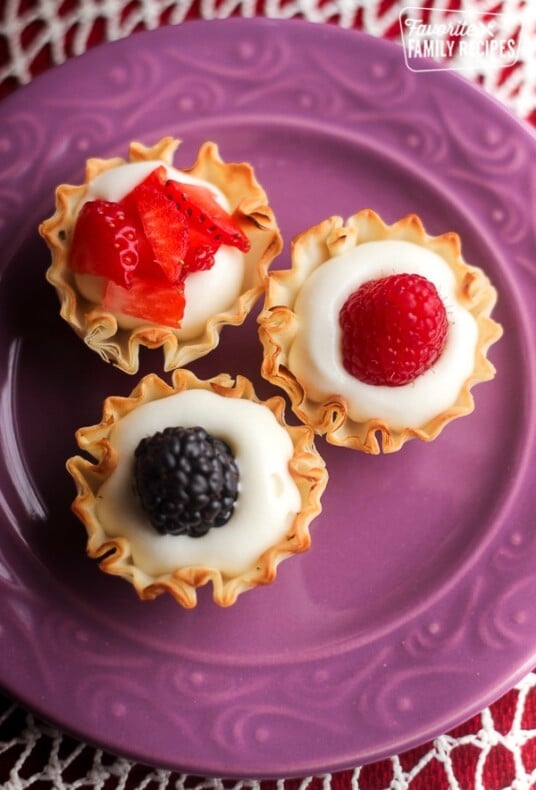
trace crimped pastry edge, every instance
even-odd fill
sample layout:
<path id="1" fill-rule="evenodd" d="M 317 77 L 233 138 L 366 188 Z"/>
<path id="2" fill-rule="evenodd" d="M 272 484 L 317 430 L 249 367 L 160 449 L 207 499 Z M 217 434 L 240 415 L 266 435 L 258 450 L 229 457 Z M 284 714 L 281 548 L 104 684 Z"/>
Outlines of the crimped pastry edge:
<path id="1" fill-rule="evenodd" d="M 334 445 L 344 446 L 372 454 L 398 452 L 408 439 L 417 438 L 426 441 L 434 440 L 449 422 L 474 411 L 473 385 L 494 378 L 495 368 L 486 356 L 489 347 L 502 336 L 502 327 L 489 316 L 497 300 L 497 292 L 481 269 L 466 263 L 462 256 L 460 237 L 454 231 L 435 236 L 428 235 L 420 218 L 413 213 L 388 226 L 375 211 L 366 208 L 351 216 L 345 223 L 341 216 L 332 216 L 296 236 L 291 245 L 291 269 L 274 271 L 269 274 L 264 305 L 258 317 L 259 335 L 263 348 L 262 374 L 265 379 L 284 390 L 290 398 L 292 409 L 299 418 Z M 417 428 L 394 429 L 379 418 L 358 422 L 349 417 L 346 399 L 336 395 L 319 402 L 310 398 L 288 366 L 289 350 L 298 331 L 297 317 L 293 309 L 298 292 L 309 275 L 317 268 L 334 256 L 344 253 L 361 243 L 386 239 L 404 240 L 418 244 L 437 253 L 448 263 L 456 278 L 458 300 L 476 319 L 478 333 L 473 372 L 465 381 L 455 402 L 447 409 Z"/>
<path id="2" fill-rule="evenodd" d="M 214 602 L 223 608 L 232 605 L 240 594 L 257 586 L 270 584 L 275 580 L 279 563 L 290 556 L 306 551 L 311 543 L 309 524 L 321 511 L 321 497 L 328 480 L 325 464 L 314 445 L 314 432 L 306 426 L 291 426 L 286 423 L 284 415 L 285 402 L 279 395 L 262 402 L 256 395 L 252 383 L 241 375 L 234 380 L 225 373 L 206 380 L 199 379 L 190 371 L 179 369 L 172 374 L 172 385 L 167 384 L 155 374 L 145 376 L 128 397 L 109 396 L 104 402 L 101 422 L 95 425 L 78 429 L 76 436 L 79 448 L 94 457 L 94 463 L 79 455 L 69 458 L 66 466 L 75 483 L 77 493 L 71 508 L 85 526 L 87 533 L 87 554 L 98 561 L 103 572 L 122 577 L 131 583 L 142 600 L 151 600 L 164 593 L 169 593 L 186 609 L 197 605 L 197 588 L 211 582 Z M 96 508 L 99 489 L 118 463 L 111 436 L 114 426 L 125 416 L 141 405 L 188 389 L 204 389 L 229 398 L 243 398 L 266 406 L 290 435 L 295 450 L 289 464 L 289 471 L 299 490 L 302 506 L 285 536 L 260 556 L 254 567 L 237 576 L 227 576 L 215 568 L 195 566 L 181 568 L 172 573 L 151 576 L 133 563 L 128 538 L 108 536 L 98 518 Z"/>
<path id="3" fill-rule="evenodd" d="M 87 192 L 88 183 L 102 172 L 126 163 L 153 160 L 172 165 L 174 154 L 181 142 L 168 135 L 149 147 L 137 142 L 130 143 L 127 160 L 117 157 L 109 159 L 87 159 L 84 183 L 78 186 L 63 184 L 58 186 L 55 193 L 56 208 L 54 214 L 40 224 L 39 231 L 51 252 L 51 263 L 46 273 L 47 279 L 56 289 L 60 302 L 60 314 L 84 342 L 104 360 L 131 374 L 138 372 L 140 347 L 163 350 L 165 371 L 170 371 L 207 354 L 218 345 L 223 325 L 241 325 L 264 291 L 269 265 L 282 249 L 282 240 L 273 211 L 269 206 L 267 195 L 256 179 L 250 163 L 226 163 L 221 159 L 217 145 L 213 141 L 202 144 L 193 165 L 183 171 L 214 184 L 228 197 L 235 219 L 251 241 L 251 248 L 245 255 L 245 276 L 242 291 L 232 307 L 209 318 L 203 332 L 191 339 L 181 340 L 173 328 L 148 323 L 132 330 L 120 328 L 113 314 L 83 298 L 76 287 L 74 274 L 68 264 L 69 245 L 78 210 Z"/>

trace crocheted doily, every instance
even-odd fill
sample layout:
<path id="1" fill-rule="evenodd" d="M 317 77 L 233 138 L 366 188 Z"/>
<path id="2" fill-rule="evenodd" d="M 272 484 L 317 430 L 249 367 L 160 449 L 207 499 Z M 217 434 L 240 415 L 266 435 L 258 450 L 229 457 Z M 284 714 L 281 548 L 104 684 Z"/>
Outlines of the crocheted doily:
<path id="1" fill-rule="evenodd" d="M 432 0 L 418 4 L 393 0 L 3 0 L 3 13 L 0 17 L 0 96 L 16 85 L 29 82 L 33 76 L 49 66 L 61 63 L 71 56 L 79 54 L 98 43 L 120 39 L 139 29 L 152 29 L 164 24 L 176 24 L 193 17 L 206 19 L 223 18 L 233 15 L 248 17 L 258 15 L 284 19 L 299 17 L 315 22 L 328 22 L 347 28 L 360 28 L 376 36 L 400 39 L 399 11 L 406 6 L 426 6 L 421 15 L 428 24 L 437 25 L 452 18 L 452 11 L 460 9 L 466 19 L 487 21 L 492 17 L 497 26 L 496 37 L 504 40 L 514 38 L 518 47 L 518 57 L 514 65 L 504 68 L 498 60 L 495 65 L 489 60 L 464 71 L 465 76 L 477 82 L 522 117 L 529 118 L 536 112 L 536 3 L 532 0 Z"/>

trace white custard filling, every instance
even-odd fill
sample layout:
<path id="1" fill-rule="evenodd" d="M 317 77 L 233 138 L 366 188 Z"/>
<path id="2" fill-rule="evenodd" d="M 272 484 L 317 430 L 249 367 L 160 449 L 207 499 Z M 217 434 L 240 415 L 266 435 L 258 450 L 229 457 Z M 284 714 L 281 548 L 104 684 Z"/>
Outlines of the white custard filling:
<path id="1" fill-rule="evenodd" d="M 209 318 L 230 308 L 241 292 L 244 275 L 244 256 L 237 248 L 222 245 L 216 253 L 214 266 L 209 270 L 193 273 L 185 279 L 185 308 L 181 326 L 176 332 L 179 338 L 185 340 L 198 336 L 203 330 Z M 121 165 L 102 172 L 89 183 L 84 202 L 97 199 L 119 202 L 147 177 L 157 166 L 164 165 L 169 178 L 180 182 L 196 184 L 210 189 L 217 201 L 226 211 L 230 211 L 230 205 L 224 193 L 215 185 L 179 170 L 161 161 L 144 161 Z M 78 273 L 75 277 L 80 292 L 87 300 L 97 303 L 101 301 L 104 285 L 103 278 Z M 116 317 L 121 328 L 133 329 L 147 323 L 133 316 L 118 313 Z"/>
<path id="2" fill-rule="evenodd" d="M 455 276 L 444 259 L 432 251 L 411 242 L 395 240 L 383 240 L 364 243 L 323 263 L 307 279 L 297 297 L 294 308 L 300 329 L 289 351 L 289 367 L 312 399 L 322 401 L 333 395 L 341 395 L 346 401 L 350 417 L 358 422 L 379 418 L 395 429 L 421 426 L 454 403 L 465 381 L 473 370 L 478 331 L 475 319 L 457 300 Z M 343 364 L 339 313 L 347 298 L 364 283 L 379 278 L 402 273 L 412 273 L 424 276 L 434 284 L 445 305 L 449 324 L 445 348 L 434 365 L 412 382 L 396 387 L 370 385 L 360 381 L 347 372 Z"/>
<path id="3" fill-rule="evenodd" d="M 117 466 L 98 492 L 97 515 L 108 537 L 126 537 L 131 546 L 134 565 L 152 575 L 164 574 L 183 567 L 198 566 L 215 568 L 228 575 L 238 574 L 253 566 L 262 553 L 282 539 L 289 530 L 301 506 L 300 494 L 288 468 L 293 452 L 292 439 L 266 406 L 242 399 L 227 398 L 205 390 L 189 390 L 144 404 L 121 419 L 113 429 L 111 441 L 118 454 Z M 224 526 L 210 529 L 203 537 L 160 535 L 150 525 L 133 491 L 134 451 L 141 439 L 172 426 L 194 427 L 198 425 L 228 443 L 235 457 L 240 476 L 239 493 L 232 517 Z"/>

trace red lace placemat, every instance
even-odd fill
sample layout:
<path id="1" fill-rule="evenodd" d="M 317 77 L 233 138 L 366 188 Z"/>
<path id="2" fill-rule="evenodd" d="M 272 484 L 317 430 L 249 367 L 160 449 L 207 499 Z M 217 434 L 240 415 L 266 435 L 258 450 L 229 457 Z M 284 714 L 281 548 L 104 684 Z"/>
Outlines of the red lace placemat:
<path id="1" fill-rule="evenodd" d="M 27 788 L 131 790 L 175 788 L 233 790 L 347 790 L 536 790 L 536 674 L 531 673 L 503 698 L 461 726 L 419 748 L 365 767 L 320 777 L 262 782 L 256 780 L 235 782 L 187 776 L 139 765 L 79 742 L 40 721 L 8 699 L 0 697 L 0 783 L 6 790 L 23 790 Z M 37 74 L 104 41 L 117 40 L 137 30 L 180 23 L 187 19 L 263 15 L 274 18 L 304 17 L 310 21 L 366 30 L 373 35 L 400 40 L 399 12 L 405 4 L 389 0 L 149 0 L 4 0 L 0 5 L 0 99 L 34 78 Z M 522 117 L 536 124 L 536 3 L 532 0 L 473 0 L 428 0 L 422 18 L 425 23 L 441 23 L 457 8 L 480 19 L 500 19 L 502 36 L 515 40 L 518 54 L 515 64 L 478 65 L 464 73 Z"/>
<path id="2" fill-rule="evenodd" d="M 248 17 L 256 15 L 285 19 L 299 17 L 313 22 L 334 24 L 347 28 L 363 29 L 373 35 L 400 40 L 400 11 L 406 7 L 420 5 L 396 0 L 7 0 L 2 0 L 0 15 L 0 98 L 46 69 L 105 41 L 117 40 L 141 29 L 152 29 L 165 24 L 177 24 L 192 18 L 214 19 L 237 15 Z M 516 62 L 504 67 L 499 58 L 495 64 L 490 57 L 470 66 L 468 60 L 464 62 L 464 74 L 511 108 L 521 117 L 536 122 L 536 4 L 531 0 L 428 0 L 412 11 L 424 24 L 439 25 L 454 18 L 453 13 L 461 8 L 465 19 L 496 24 L 496 38 L 515 40 Z M 445 60 L 456 55 L 445 51 Z"/>

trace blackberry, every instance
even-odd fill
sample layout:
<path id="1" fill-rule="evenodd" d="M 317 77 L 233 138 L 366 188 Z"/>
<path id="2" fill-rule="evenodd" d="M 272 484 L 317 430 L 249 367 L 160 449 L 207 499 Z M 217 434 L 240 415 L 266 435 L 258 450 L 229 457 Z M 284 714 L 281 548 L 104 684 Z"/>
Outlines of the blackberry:
<path id="1" fill-rule="evenodd" d="M 191 537 L 202 537 L 210 528 L 223 526 L 231 517 L 238 494 L 239 472 L 232 452 L 225 442 L 209 434 L 201 427 L 171 427 L 141 440 L 135 451 L 134 476 L 134 486 L 142 506 L 152 525 L 160 534 L 187 535 Z"/>

